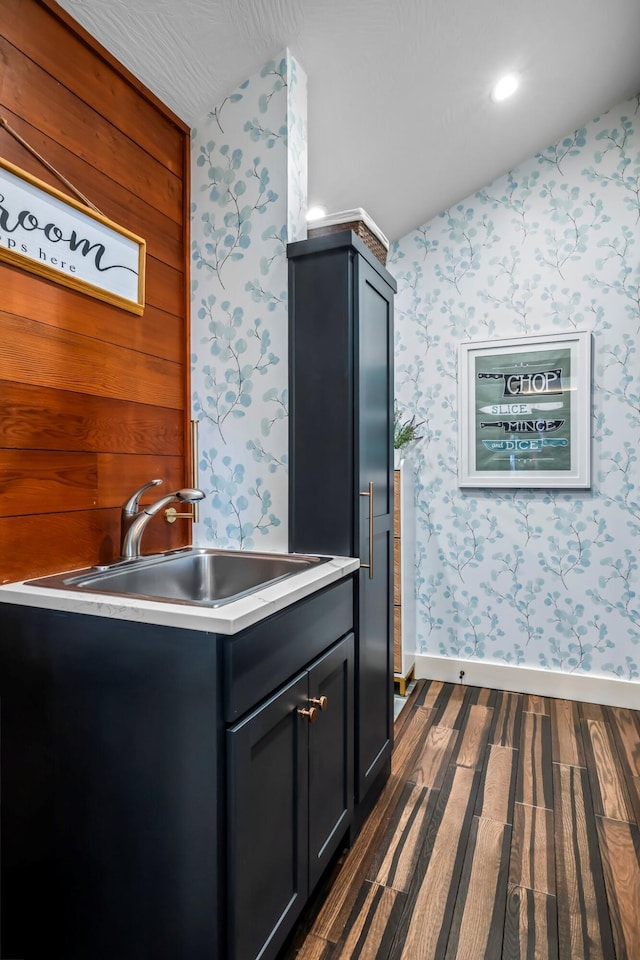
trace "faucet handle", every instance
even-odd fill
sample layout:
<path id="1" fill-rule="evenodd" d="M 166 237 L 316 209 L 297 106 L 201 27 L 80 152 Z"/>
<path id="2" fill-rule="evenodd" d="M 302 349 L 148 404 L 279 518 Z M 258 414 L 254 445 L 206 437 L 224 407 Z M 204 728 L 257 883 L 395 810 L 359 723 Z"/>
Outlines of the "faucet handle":
<path id="1" fill-rule="evenodd" d="M 163 483 L 163 479 L 153 479 L 145 484 L 132 495 L 122 507 L 122 512 L 124 516 L 136 517 L 139 509 L 139 502 L 141 497 L 146 490 L 152 487 Z"/>

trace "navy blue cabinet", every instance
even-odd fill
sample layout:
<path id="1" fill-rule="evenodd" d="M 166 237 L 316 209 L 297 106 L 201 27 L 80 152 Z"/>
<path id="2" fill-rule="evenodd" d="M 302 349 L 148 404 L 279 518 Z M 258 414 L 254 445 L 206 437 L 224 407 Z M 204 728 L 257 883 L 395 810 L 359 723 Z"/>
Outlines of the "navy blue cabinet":
<path id="1" fill-rule="evenodd" d="M 352 739 L 353 689 L 353 633 L 349 635 L 227 732 L 228 794 L 227 880 L 229 931 L 229 960 L 266 960 L 275 957 L 307 899 L 344 837 L 350 824 L 353 807 Z"/>
<path id="2" fill-rule="evenodd" d="M 217 907 L 222 889 L 217 868 L 224 811 L 217 794 L 220 740 L 218 646 L 213 634 L 0 603 L 0 817 L 0 890 L 1 896 L 0 957 L 27 960 L 138 960 L 144 956 L 167 960 L 221 960 L 217 945 L 222 933 Z"/>
<path id="3" fill-rule="evenodd" d="M 63 960 L 253 960 L 273 957 L 318 879 L 350 830 L 353 802 L 353 580 L 349 576 L 232 636 L 0 603 L 0 829 L 0 957 Z M 314 723 L 302 712 L 317 710 Z"/>
<path id="4" fill-rule="evenodd" d="M 379 786 L 389 772 L 393 726 L 393 589 L 393 302 L 396 286 L 393 278 L 354 233 L 346 231 L 289 245 L 290 431 L 289 513 L 290 551 L 318 551 L 361 558 L 355 601 L 356 667 L 355 785 L 357 802 L 363 803 L 374 784 Z"/>

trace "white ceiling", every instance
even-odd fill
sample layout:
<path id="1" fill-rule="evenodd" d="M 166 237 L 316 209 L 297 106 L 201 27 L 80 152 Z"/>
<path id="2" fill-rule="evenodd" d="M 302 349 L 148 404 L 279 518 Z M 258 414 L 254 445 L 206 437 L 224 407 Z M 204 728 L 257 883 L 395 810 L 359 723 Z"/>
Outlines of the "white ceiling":
<path id="1" fill-rule="evenodd" d="M 192 126 L 234 88 L 287 46 L 308 75 L 309 165 L 309 202 L 321 202 L 332 212 L 362 206 L 393 241 L 628 96 L 640 92 L 640 3 L 636 0 L 59 0 L 60 4 L 182 119 Z M 516 70 L 523 79 L 514 99 L 495 105 L 488 96 L 492 84 L 502 73 Z"/>

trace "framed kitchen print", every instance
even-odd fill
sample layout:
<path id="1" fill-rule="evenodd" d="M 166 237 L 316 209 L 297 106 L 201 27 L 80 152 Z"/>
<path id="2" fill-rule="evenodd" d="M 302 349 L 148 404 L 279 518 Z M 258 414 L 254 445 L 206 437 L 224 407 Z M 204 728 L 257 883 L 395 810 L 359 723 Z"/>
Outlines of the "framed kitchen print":
<path id="1" fill-rule="evenodd" d="M 586 330 L 567 333 L 461 343 L 459 355 L 459 421 L 458 482 L 460 487 L 504 487 L 589 488 L 590 482 L 591 333 Z"/>

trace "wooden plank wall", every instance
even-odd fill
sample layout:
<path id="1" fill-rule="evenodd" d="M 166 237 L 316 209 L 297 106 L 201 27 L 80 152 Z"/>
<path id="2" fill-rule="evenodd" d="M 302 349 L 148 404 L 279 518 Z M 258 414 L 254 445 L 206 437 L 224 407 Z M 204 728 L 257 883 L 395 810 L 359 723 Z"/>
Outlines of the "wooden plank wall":
<path id="1" fill-rule="evenodd" d="M 0 113 L 5 121 L 71 182 L 107 217 L 146 240 L 146 307 L 141 317 L 0 262 L 0 584 L 111 560 L 119 554 L 120 507 L 133 491 L 153 477 L 165 480 L 143 503 L 188 483 L 188 263 L 189 128 L 168 110 L 51 0 L 0 0 Z M 1 126 L 0 156 L 66 193 L 68 189 Z M 144 553 L 190 543 L 190 521 L 167 524 L 158 516 L 145 534 Z"/>

